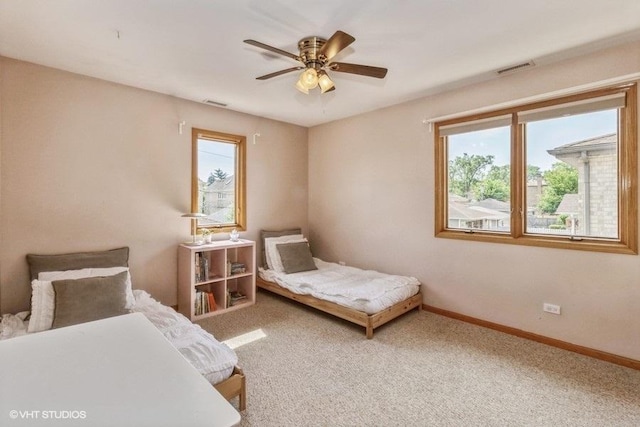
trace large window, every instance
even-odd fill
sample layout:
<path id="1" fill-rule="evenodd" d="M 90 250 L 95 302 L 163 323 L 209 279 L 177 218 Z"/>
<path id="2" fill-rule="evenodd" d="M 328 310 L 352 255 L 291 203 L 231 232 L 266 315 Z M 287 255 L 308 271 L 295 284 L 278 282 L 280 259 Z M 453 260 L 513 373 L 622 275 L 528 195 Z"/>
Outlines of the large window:
<path id="1" fill-rule="evenodd" d="M 197 227 L 228 231 L 234 228 L 244 230 L 246 226 L 245 189 L 245 159 L 246 137 L 198 129 L 193 129 L 192 136 L 192 211 L 207 215 L 198 219 Z"/>
<path id="2" fill-rule="evenodd" d="M 637 254 L 637 102 L 636 85 L 626 85 L 502 110 L 490 113 L 436 123 L 436 236 L 453 238 Z"/>

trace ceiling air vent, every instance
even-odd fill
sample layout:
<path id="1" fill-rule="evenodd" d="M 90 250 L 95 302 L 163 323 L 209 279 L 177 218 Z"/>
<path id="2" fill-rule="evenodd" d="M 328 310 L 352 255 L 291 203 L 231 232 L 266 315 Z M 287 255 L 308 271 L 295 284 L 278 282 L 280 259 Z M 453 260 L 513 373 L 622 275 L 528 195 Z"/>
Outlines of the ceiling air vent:
<path id="1" fill-rule="evenodd" d="M 227 105 L 227 104 L 211 100 L 207 99 L 206 99 L 202 101 L 204 103 L 210 105 L 222 107 L 226 107 Z"/>
<path id="2" fill-rule="evenodd" d="M 528 61 L 523 63 L 508 67 L 501 69 L 496 71 L 497 74 L 500 75 L 510 74 L 520 70 L 534 66 L 536 64 L 532 61 Z"/>

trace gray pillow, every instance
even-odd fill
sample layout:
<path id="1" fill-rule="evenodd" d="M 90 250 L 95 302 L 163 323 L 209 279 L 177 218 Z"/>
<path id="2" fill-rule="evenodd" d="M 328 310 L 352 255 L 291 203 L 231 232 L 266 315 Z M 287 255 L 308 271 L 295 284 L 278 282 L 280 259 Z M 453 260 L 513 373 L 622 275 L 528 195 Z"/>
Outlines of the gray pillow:
<path id="1" fill-rule="evenodd" d="M 291 235 L 302 234 L 301 228 L 296 228 L 292 229 L 275 231 L 261 230 L 260 234 L 261 252 L 261 264 L 263 268 L 267 269 L 268 267 L 266 260 L 265 245 L 265 239 L 268 238 L 279 237 L 287 235 Z"/>
<path id="2" fill-rule="evenodd" d="M 313 260 L 309 246 L 307 242 L 297 242 L 295 243 L 290 243 L 276 244 L 276 247 L 280 255 L 285 273 L 289 274 L 293 273 L 314 270 L 318 270 Z"/>
<path id="3" fill-rule="evenodd" d="M 101 319 L 129 313 L 129 310 L 125 309 L 126 303 L 126 291 L 127 271 L 111 276 L 70 280 L 61 280 L 52 282 L 55 293 L 55 309 L 52 329 Z"/>
<path id="4" fill-rule="evenodd" d="M 129 247 L 123 247 L 115 249 L 104 251 L 83 252 L 53 255 L 47 255 L 27 254 L 27 260 L 29 267 L 31 280 L 37 279 L 40 272 L 47 271 L 58 271 L 77 270 L 87 268 L 128 267 Z"/>

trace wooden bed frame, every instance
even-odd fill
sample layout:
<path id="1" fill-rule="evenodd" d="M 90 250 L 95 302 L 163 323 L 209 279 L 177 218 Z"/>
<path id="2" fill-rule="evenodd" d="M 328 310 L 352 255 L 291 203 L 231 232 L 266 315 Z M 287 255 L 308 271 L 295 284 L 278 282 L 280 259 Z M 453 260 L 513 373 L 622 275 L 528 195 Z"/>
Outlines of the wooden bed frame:
<path id="1" fill-rule="evenodd" d="M 237 366 L 235 366 L 231 376 L 225 380 L 219 383 L 214 385 L 214 388 L 228 400 L 239 397 L 238 407 L 240 411 L 244 411 L 246 408 L 246 380 L 243 371 Z"/>
<path id="2" fill-rule="evenodd" d="M 422 310 L 423 299 L 420 291 L 415 295 L 377 313 L 370 315 L 360 311 L 331 302 L 319 299 L 309 295 L 303 295 L 294 293 L 280 286 L 276 283 L 257 277 L 257 286 L 261 288 L 330 314 L 356 324 L 365 327 L 366 335 L 367 340 L 373 337 L 374 329 L 417 307 L 419 311 Z"/>

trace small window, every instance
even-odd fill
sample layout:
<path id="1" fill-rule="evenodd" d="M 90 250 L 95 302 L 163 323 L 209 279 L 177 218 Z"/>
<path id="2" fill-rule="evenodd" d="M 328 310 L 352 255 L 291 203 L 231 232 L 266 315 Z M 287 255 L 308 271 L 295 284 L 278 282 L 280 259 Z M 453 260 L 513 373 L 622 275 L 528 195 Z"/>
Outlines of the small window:
<path id="1" fill-rule="evenodd" d="M 470 117 L 451 120 L 435 124 L 436 192 L 436 236 L 462 239 L 637 254 L 637 89 L 634 84 L 535 103 Z"/>
<path id="2" fill-rule="evenodd" d="M 510 184 L 511 180 L 510 153 L 510 130 L 511 116 L 501 116 L 441 128 L 441 134 L 448 137 L 448 154 L 447 171 L 448 179 L 447 194 L 448 198 L 447 211 L 447 224 L 450 229 L 479 230 L 498 232 L 510 232 Z"/>
<path id="3" fill-rule="evenodd" d="M 245 159 L 246 137 L 198 129 L 193 129 L 192 138 L 192 211 L 205 214 L 205 218 L 198 218 L 197 228 L 211 228 L 228 231 L 234 228 L 241 230 L 246 229 L 245 188 Z"/>

